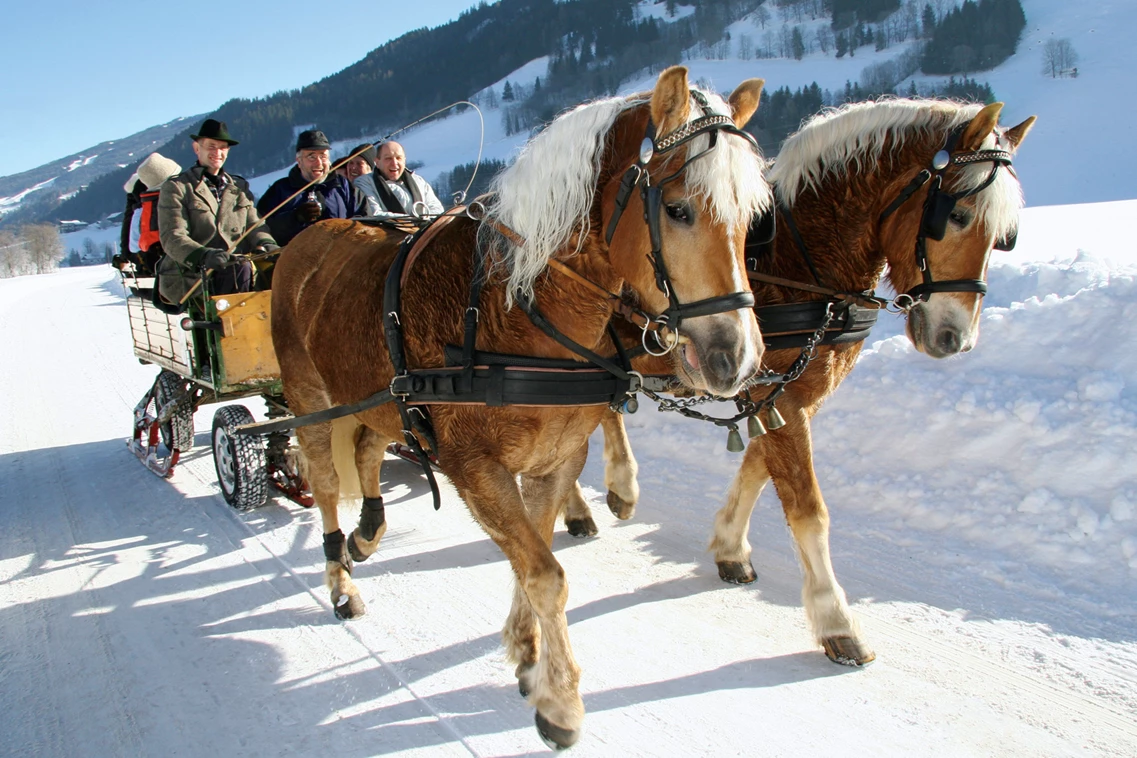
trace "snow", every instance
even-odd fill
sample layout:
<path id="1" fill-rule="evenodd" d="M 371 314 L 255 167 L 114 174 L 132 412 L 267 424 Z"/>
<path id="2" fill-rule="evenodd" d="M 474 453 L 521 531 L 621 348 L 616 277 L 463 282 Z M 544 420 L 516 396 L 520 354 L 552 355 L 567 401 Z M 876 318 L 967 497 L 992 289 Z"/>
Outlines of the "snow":
<path id="1" fill-rule="evenodd" d="M 667 2 L 659 2 L 654 3 L 645 1 L 638 5 L 636 9 L 640 18 L 654 18 L 666 22 L 671 23 L 695 14 L 695 7 L 693 6 L 677 3 L 674 11 L 674 15 L 669 15 L 667 11 Z"/>
<path id="2" fill-rule="evenodd" d="M 627 419 L 644 489 L 635 519 L 619 523 L 604 507 L 603 463 L 597 434 L 583 478 L 601 533 L 579 541 L 558 528 L 554 546 L 570 583 L 568 618 L 588 716 L 574 755 L 939 756 L 1131 756 L 1137 753 L 1137 430 L 1137 253 L 1129 227 L 1137 201 L 1027 208 L 1016 251 L 995 254 L 978 347 L 957 359 L 934 361 L 911 350 L 897 316 L 882 316 L 857 368 L 814 421 L 814 459 L 832 516 L 833 563 L 879 660 L 859 672 L 830 663 L 812 643 L 800 604 L 800 574 L 775 493 L 763 494 L 750 531 L 759 581 L 747 587 L 722 584 L 705 543 L 738 462 L 717 429 L 656 411 L 649 401 Z M 212 406 L 196 414 L 197 443 L 169 482 L 147 472 L 125 448 L 131 409 L 157 372 L 132 357 L 121 288 L 108 266 L 0 281 L 0 425 L 0 753 L 15 755 L 311 755 L 333 749 L 348 755 L 545 755 L 498 638 L 510 599 L 510 568 L 445 482 L 442 511 L 433 512 L 428 488 L 416 468 L 392 459 L 382 470 L 390 528 L 377 554 L 355 570 L 369 613 L 353 623 L 335 622 L 324 587 L 319 515 L 278 498 L 254 512 L 234 512 L 220 496 L 208 447 Z M 358 504 L 343 505 L 342 522 L 354 524 Z"/>

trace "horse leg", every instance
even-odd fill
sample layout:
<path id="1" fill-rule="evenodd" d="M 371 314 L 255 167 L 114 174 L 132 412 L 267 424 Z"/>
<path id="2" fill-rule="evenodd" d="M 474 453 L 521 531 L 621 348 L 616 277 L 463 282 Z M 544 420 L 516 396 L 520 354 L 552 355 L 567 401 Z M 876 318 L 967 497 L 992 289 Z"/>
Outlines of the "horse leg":
<path id="1" fill-rule="evenodd" d="M 583 446 L 570 465 L 544 477 L 523 477 L 525 496 L 524 500 L 513 476 L 504 468 L 492 463 L 492 470 L 480 470 L 473 476 L 452 476 L 477 519 L 509 559 L 517 580 L 513 605 L 502 632 L 508 658 L 517 664 L 519 687 L 536 709 L 536 725 L 543 739 L 557 748 L 569 747 L 578 740 L 585 710 L 579 692 L 579 669 L 572 654 L 565 611 L 568 589 L 564 571 L 553 555 L 550 547 L 561 502 L 582 468 L 588 448 Z"/>
<path id="2" fill-rule="evenodd" d="M 324 551 L 326 559 L 325 583 L 328 588 L 335 615 L 344 620 L 364 615 L 366 608 L 351 578 L 352 564 L 338 520 L 338 507 L 340 482 L 334 466 L 332 448 L 332 423 L 323 423 L 296 429 L 301 449 L 307 461 L 307 480 L 321 513 L 324 538 Z"/>
<path id="3" fill-rule="evenodd" d="M 605 483 L 608 490 L 607 503 L 613 514 L 622 521 L 632 518 L 639 497 L 638 472 L 638 464 L 632 452 L 621 413 L 610 411 L 603 414 L 601 423 L 604 433 Z"/>
<path id="4" fill-rule="evenodd" d="M 744 584 L 752 583 L 758 578 L 750 560 L 752 550 L 748 537 L 751 516 L 757 500 L 770 478 L 765 461 L 766 450 L 764 437 L 751 441 L 746 450 L 743 461 L 730 487 L 726 504 L 715 514 L 714 533 L 709 547 L 714 553 L 720 577 L 725 582 Z"/>
<path id="5" fill-rule="evenodd" d="M 804 576 L 802 602 L 816 640 L 834 662 L 846 665 L 863 666 L 875 660 L 875 654 L 864 641 L 859 625 L 850 608 L 844 591 L 836 579 L 831 562 L 829 543 L 829 514 L 818 484 L 812 461 L 809 419 L 804 411 L 798 409 L 792 422 L 782 429 L 768 435 L 770 448 L 766 461 L 794 539 Z"/>
<path id="6" fill-rule="evenodd" d="M 375 552 L 387 526 L 380 488 L 380 471 L 385 452 L 387 441 L 371 428 L 362 426 L 355 444 L 355 462 L 361 485 L 363 500 L 359 523 L 347 540 L 347 547 L 352 559 L 357 562 L 363 562 Z"/>

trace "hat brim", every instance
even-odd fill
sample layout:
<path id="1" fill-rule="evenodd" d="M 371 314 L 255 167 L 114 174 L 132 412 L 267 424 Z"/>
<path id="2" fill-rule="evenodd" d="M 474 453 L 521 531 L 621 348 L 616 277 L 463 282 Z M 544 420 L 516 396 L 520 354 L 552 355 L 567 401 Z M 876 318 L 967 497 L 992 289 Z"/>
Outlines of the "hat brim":
<path id="1" fill-rule="evenodd" d="M 191 134 L 190 136 L 191 140 L 196 141 L 202 138 L 217 139 L 215 140 L 226 142 L 231 147 L 239 144 L 238 141 L 227 138 L 205 135 Z"/>

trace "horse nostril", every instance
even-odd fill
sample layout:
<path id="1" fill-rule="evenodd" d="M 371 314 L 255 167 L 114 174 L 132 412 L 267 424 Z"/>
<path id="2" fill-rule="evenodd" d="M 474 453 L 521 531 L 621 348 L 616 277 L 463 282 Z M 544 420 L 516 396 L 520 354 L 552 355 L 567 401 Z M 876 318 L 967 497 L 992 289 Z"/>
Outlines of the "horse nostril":
<path id="1" fill-rule="evenodd" d="M 936 341 L 936 345 L 940 352 L 945 355 L 955 354 L 960 352 L 962 344 L 959 334 L 955 330 L 949 329 L 944 329 L 939 332 Z"/>
<path id="2" fill-rule="evenodd" d="M 723 383 L 730 383 L 736 375 L 738 370 L 738 366 L 733 354 L 724 350 L 718 350 L 711 353 L 708 359 L 707 364 L 711 374 Z"/>

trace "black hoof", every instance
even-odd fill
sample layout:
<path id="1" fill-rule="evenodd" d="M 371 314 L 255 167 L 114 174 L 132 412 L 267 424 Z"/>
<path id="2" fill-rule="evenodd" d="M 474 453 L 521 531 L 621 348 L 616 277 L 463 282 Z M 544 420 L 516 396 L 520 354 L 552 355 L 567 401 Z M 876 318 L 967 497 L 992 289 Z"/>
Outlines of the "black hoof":
<path id="1" fill-rule="evenodd" d="M 565 524 L 569 534 L 574 537 L 590 537 L 598 534 L 598 528 L 591 517 L 586 517 L 582 519 L 565 520 Z"/>
<path id="2" fill-rule="evenodd" d="M 609 491 L 606 500 L 610 510 L 619 520 L 627 520 L 633 517 L 635 510 L 635 504 L 624 500 L 611 491 Z"/>
<path id="3" fill-rule="evenodd" d="M 828 658 L 832 661 L 842 665 L 858 667 L 866 666 L 875 660 L 875 653 L 865 644 L 854 638 L 845 636 L 827 638 L 822 641 L 823 647 Z"/>
<path id="4" fill-rule="evenodd" d="M 722 561 L 717 563 L 720 578 L 725 582 L 737 584 L 746 584 L 753 583 L 758 578 L 752 565 L 748 562 L 745 563 L 737 561 Z"/>
<path id="5" fill-rule="evenodd" d="M 548 747 L 557 750 L 562 750 L 572 746 L 577 742 L 580 736 L 580 730 L 569 730 L 556 726 L 543 717 L 541 713 L 537 712 L 535 718 L 536 726 L 539 734 Z"/>
<path id="6" fill-rule="evenodd" d="M 353 561 L 360 563 L 366 561 L 369 556 L 363 554 L 360 550 L 355 539 L 355 533 L 354 531 L 347 537 L 347 549 Z"/>
<path id="7" fill-rule="evenodd" d="M 366 607 L 359 595 L 351 596 L 344 594 L 334 600 L 334 611 L 337 618 L 343 620 L 349 620 L 361 617 L 366 614 Z"/>

